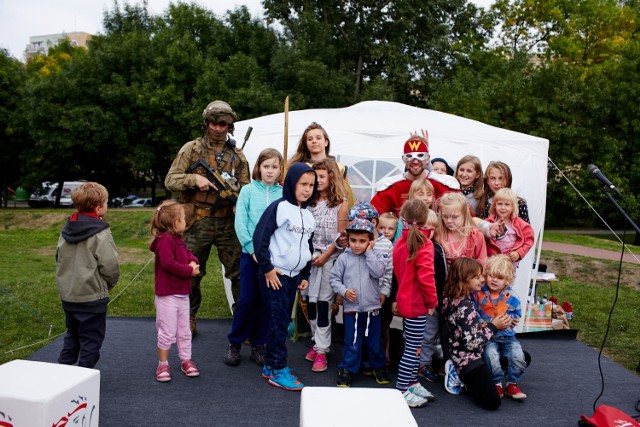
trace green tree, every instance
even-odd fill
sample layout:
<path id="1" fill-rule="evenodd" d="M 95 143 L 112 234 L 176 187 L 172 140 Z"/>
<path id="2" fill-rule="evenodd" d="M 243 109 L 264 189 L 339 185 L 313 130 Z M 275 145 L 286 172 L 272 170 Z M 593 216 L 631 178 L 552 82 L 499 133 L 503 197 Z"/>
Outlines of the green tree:
<path id="1" fill-rule="evenodd" d="M 348 76 L 351 89 L 340 104 L 356 102 L 362 99 L 364 94 L 392 94 L 397 100 L 413 104 L 423 102 L 428 92 L 428 85 L 443 76 L 452 64 L 475 48 L 484 38 L 482 15 L 475 6 L 463 0 L 445 1 L 406 1 L 390 3 L 382 3 L 371 0 L 359 1 L 333 1 L 317 2 L 309 0 L 284 1 L 266 0 L 263 3 L 268 19 L 276 21 L 283 26 L 286 39 L 291 41 L 290 46 L 294 53 L 293 58 L 304 58 L 307 62 L 294 63 L 293 67 L 299 64 L 302 71 L 316 63 L 323 64 L 326 69 L 319 68 L 321 78 L 325 77 L 326 70 L 334 70 L 341 76 Z M 321 100 L 322 94 L 308 94 Z M 370 91 L 366 87 L 370 82 L 372 86 Z"/>
<path id="2" fill-rule="evenodd" d="M 10 187 L 15 189 L 19 183 L 21 171 L 19 158 L 24 146 L 27 142 L 25 133 L 20 130 L 18 121 L 15 113 L 17 109 L 26 77 L 23 65 L 17 60 L 11 57 L 8 51 L 0 48 L 0 178 L 0 193 L 4 207 L 6 207 Z"/>

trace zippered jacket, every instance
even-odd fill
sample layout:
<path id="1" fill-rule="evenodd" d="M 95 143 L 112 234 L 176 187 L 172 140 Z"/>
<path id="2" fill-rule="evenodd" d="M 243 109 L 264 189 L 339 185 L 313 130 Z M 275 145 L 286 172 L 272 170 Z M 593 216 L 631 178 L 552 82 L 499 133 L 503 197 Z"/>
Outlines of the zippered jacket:
<path id="1" fill-rule="evenodd" d="M 296 187 L 299 179 L 305 172 L 314 172 L 312 168 L 303 163 L 294 163 L 288 170 L 283 187 L 283 197 L 275 201 L 267 207 L 256 226 L 253 238 L 254 252 L 262 273 L 266 273 L 276 268 L 286 275 L 292 277 L 299 275 L 301 280 L 309 280 L 311 261 L 313 250 L 312 239 L 315 228 L 315 220 L 307 207 L 315 197 L 317 193 L 317 178 L 311 197 L 299 205 L 296 198 Z"/>

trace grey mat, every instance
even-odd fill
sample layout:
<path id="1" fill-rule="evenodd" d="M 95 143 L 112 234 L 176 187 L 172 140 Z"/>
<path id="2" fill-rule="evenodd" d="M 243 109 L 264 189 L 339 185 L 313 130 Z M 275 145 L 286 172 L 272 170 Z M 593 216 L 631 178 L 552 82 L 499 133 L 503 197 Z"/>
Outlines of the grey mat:
<path id="1" fill-rule="evenodd" d="M 272 387 L 260 375 L 260 368 L 248 359 L 249 347 L 242 347 L 242 363 L 236 367 L 227 367 L 222 361 L 232 320 L 200 320 L 199 325 L 200 334 L 193 340 L 193 356 L 202 374 L 197 378 L 188 378 L 180 372 L 176 348 L 171 349 L 172 382 L 158 383 L 155 379 L 156 356 L 155 324 L 153 318 L 108 318 L 107 334 L 97 368 L 101 371 L 100 426 L 240 426 L 283 427 L 299 425 L 300 394 Z M 533 362 L 526 372 L 520 385 L 528 395 L 527 401 L 517 402 L 505 397 L 501 407 L 492 413 L 475 406 L 466 395 L 453 396 L 447 393 L 441 383 L 433 384 L 424 383 L 436 396 L 436 401 L 424 408 L 411 410 L 420 426 L 491 426 L 506 425 L 529 426 L 576 426 L 581 413 L 591 415 L 593 402 L 600 391 L 597 352 L 568 335 L 560 334 L 540 336 L 530 334 L 520 338 L 524 348 L 531 353 Z M 631 415 L 637 415 L 635 404 L 640 398 L 640 377 L 604 357 L 602 363 L 605 379 L 605 393 L 598 403 L 614 406 Z M 294 343 L 288 342 L 289 364 L 307 386 L 335 386 L 335 368 L 340 357 L 339 350 L 329 355 L 329 370 L 323 373 L 310 372 L 310 363 L 303 359 L 310 341 L 303 339 Z M 62 345 L 61 338 L 29 356 L 30 360 L 55 362 Z M 354 376 L 352 387 L 393 387 L 377 385 L 372 377 Z M 348 408 L 326 408 L 338 417 Z"/>

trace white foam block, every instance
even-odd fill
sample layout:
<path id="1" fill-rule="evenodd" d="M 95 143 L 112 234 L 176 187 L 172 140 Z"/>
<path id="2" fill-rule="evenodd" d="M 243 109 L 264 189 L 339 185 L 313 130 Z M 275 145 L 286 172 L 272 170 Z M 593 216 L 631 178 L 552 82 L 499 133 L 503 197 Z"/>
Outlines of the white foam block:
<path id="1" fill-rule="evenodd" d="M 97 370 L 72 366 L 22 360 L 13 360 L 0 366 L 0 423 L 4 422 L 17 427 L 23 426 L 32 427 L 47 427 L 63 425 L 81 425 L 87 427 L 99 426 L 100 372 Z"/>
<path id="2" fill-rule="evenodd" d="M 304 387 L 301 394 L 300 427 L 318 427 L 322 426 L 343 427 L 365 426 L 370 427 L 417 427 L 417 423 L 400 391 L 390 388 L 349 388 L 327 387 Z"/>

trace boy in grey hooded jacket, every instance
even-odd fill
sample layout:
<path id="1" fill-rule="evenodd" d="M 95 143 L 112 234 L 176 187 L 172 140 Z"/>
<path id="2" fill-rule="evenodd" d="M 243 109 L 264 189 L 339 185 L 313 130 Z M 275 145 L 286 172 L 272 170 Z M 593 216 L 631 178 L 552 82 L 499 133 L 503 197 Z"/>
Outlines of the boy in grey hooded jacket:
<path id="1" fill-rule="evenodd" d="M 118 281 L 120 273 L 117 250 L 109 226 L 102 218 L 107 210 L 108 193 L 105 187 L 95 182 L 85 182 L 72 192 L 72 201 L 78 211 L 69 217 L 60 235 L 56 250 L 56 282 L 66 318 L 67 333 L 64 338 L 64 344 L 58 360 L 58 363 L 93 368 L 99 360 L 101 346 L 105 336 L 107 305 L 109 301 L 109 292 Z"/>
<path id="2" fill-rule="evenodd" d="M 373 251 L 375 230 L 373 224 L 365 219 L 357 218 L 350 222 L 346 229 L 349 247 L 338 257 L 331 271 L 330 282 L 332 289 L 343 297 L 344 348 L 342 359 L 338 367 L 337 387 L 350 387 L 351 374 L 356 374 L 360 369 L 363 342 L 366 342 L 370 362 L 376 381 L 380 384 L 389 384 L 389 377 L 385 362 L 385 355 L 381 343 L 380 289 L 379 280 L 385 273 L 386 263 L 381 254 Z"/>

